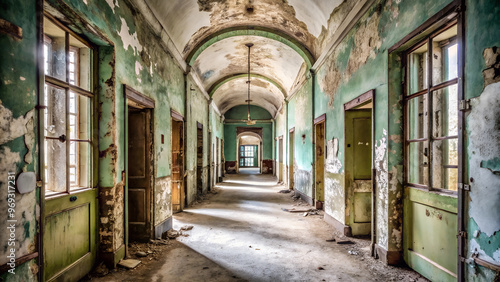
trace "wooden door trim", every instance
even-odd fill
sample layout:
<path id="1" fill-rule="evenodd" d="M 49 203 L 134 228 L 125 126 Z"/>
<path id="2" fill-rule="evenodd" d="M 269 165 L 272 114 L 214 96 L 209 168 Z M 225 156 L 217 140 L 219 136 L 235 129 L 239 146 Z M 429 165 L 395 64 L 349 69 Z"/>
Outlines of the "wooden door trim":
<path id="1" fill-rule="evenodd" d="M 176 120 L 177 121 L 183 121 L 181 122 L 185 121 L 183 116 L 179 113 L 176 111 L 172 109 L 170 109 L 170 111 L 172 119 Z"/>
<path id="2" fill-rule="evenodd" d="M 144 108 L 148 108 L 152 109 L 155 108 L 155 101 L 151 98 L 143 94 L 129 86 L 125 84 L 124 85 L 124 96 L 128 99 L 136 103 L 139 107 Z"/>
<path id="3" fill-rule="evenodd" d="M 318 117 L 314 119 L 314 125 L 315 125 L 322 122 L 326 120 L 326 114 L 323 114 Z"/>
<path id="4" fill-rule="evenodd" d="M 374 95 L 374 89 L 372 89 L 364 93 L 350 101 L 344 104 L 344 110 L 348 110 L 356 107 L 368 101 L 373 99 Z"/>

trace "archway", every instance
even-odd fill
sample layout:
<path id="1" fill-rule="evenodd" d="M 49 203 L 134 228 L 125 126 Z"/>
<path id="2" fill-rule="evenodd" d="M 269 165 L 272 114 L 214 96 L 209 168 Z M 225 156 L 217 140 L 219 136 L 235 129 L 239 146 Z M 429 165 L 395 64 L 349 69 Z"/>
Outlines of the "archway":
<path id="1" fill-rule="evenodd" d="M 240 174 L 240 168 L 257 168 L 259 173 L 262 173 L 262 137 L 258 134 L 254 132 L 249 131 L 245 131 L 237 135 L 236 142 L 237 142 L 236 159 L 236 172 Z"/>

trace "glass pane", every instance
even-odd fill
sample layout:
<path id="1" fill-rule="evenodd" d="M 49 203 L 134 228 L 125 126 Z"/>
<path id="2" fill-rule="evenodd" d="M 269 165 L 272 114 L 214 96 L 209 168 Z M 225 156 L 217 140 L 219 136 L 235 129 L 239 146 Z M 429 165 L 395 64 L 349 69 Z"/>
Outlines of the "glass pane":
<path id="1" fill-rule="evenodd" d="M 412 140 L 417 139 L 426 138 L 427 136 L 428 125 L 427 110 L 428 106 L 427 105 L 427 94 L 419 96 L 412 99 L 407 102 L 409 134 L 408 139 Z"/>
<path id="2" fill-rule="evenodd" d="M 46 75 L 54 77 L 63 81 L 66 81 L 66 64 L 65 31 L 60 28 L 46 18 L 44 18 L 44 40 L 45 48 L 44 46 L 45 64 L 45 73 Z"/>
<path id="3" fill-rule="evenodd" d="M 90 49 L 84 44 L 80 41 L 74 37 L 70 35 L 69 38 L 70 43 L 69 62 L 70 83 L 88 91 L 91 91 L 90 87 L 91 83 L 91 58 L 92 54 Z"/>
<path id="4" fill-rule="evenodd" d="M 91 116 L 91 101 L 88 97 L 80 95 L 76 95 L 77 105 L 77 130 L 78 134 L 76 139 L 85 140 L 91 140 L 91 123 L 92 125 Z"/>
<path id="5" fill-rule="evenodd" d="M 419 48 L 408 55 L 409 70 L 408 87 L 408 94 L 413 94 L 422 90 L 427 89 L 428 85 L 427 80 L 427 62 L 428 50 L 427 44 L 425 44 Z"/>
<path id="6" fill-rule="evenodd" d="M 457 47 L 456 41 L 457 31 L 457 27 L 456 25 L 444 31 L 432 39 L 432 49 L 433 54 L 432 59 L 432 74 L 433 86 L 441 83 L 458 77 L 458 66 Z"/>
<path id="7" fill-rule="evenodd" d="M 428 164 L 427 151 L 425 147 L 425 142 L 414 142 L 409 144 L 409 150 L 408 173 L 409 177 L 408 178 L 408 182 L 416 184 L 428 185 Z"/>
<path id="8" fill-rule="evenodd" d="M 457 190 L 458 178 L 458 172 L 457 168 L 442 168 L 437 171 L 433 171 L 433 188 L 445 189 L 448 190 L 455 191 Z"/>
<path id="9" fill-rule="evenodd" d="M 454 138 L 455 139 L 437 140 L 432 142 L 433 146 L 432 149 L 433 149 L 432 153 L 433 159 L 433 170 L 438 169 L 442 166 L 449 165 L 458 165 L 458 139 Z"/>
<path id="10" fill-rule="evenodd" d="M 433 108 L 433 127 L 432 131 L 434 137 L 455 136 L 458 134 L 458 89 L 456 84 L 448 87 L 433 91 L 433 96 L 432 100 Z"/>
<path id="11" fill-rule="evenodd" d="M 90 143 L 86 142 L 76 142 L 74 141 L 70 143 L 70 154 L 74 152 L 75 154 L 74 163 L 70 163 L 70 188 L 71 190 L 90 187 L 90 173 L 91 169 L 90 165 L 91 153 L 91 147 Z"/>
<path id="12" fill-rule="evenodd" d="M 66 192 L 67 181 L 66 174 L 66 143 L 58 140 L 50 139 L 46 139 L 44 144 L 45 146 L 45 164 L 44 164 L 46 171 L 45 170 L 46 182 L 46 190 L 50 192 Z"/>
<path id="13" fill-rule="evenodd" d="M 66 135 L 66 91 L 62 89 L 45 84 L 45 106 L 47 107 L 45 111 L 45 136 L 50 137 L 59 137 L 62 135 Z"/>

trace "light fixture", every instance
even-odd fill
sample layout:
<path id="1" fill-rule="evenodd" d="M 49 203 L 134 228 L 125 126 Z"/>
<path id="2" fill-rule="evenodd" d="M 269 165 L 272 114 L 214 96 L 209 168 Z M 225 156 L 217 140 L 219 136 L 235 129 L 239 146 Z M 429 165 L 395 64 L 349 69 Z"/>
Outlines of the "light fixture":
<path id="1" fill-rule="evenodd" d="M 252 125 L 256 124 L 256 121 L 251 119 L 250 112 L 250 101 L 251 103 L 250 94 L 250 87 L 251 83 L 250 74 L 250 52 L 251 48 L 253 45 L 253 43 L 246 43 L 248 44 L 244 44 L 248 47 L 248 79 L 246 83 L 248 84 L 248 98 L 246 102 L 248 103 L 248 115 L 246 123 L 248 125 Z"/>

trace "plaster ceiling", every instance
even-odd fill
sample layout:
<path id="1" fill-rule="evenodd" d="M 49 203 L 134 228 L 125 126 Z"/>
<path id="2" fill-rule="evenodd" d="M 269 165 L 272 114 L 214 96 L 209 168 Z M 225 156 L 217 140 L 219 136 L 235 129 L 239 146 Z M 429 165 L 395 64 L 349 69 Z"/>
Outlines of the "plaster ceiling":
<path id="1" fill-rule="evenodd" d="M 263 75 L 280 85 L 287 96 L 304 63 L 304 58 L 287 43 L 280 39 L 284 36 L 311 54 L 313 60 L 319 56 L 319 50 L 314 50 L 316 41 L 328 23 L 331 13 L 345 0 L 180 0 L 144 0 L 168 33 L 180 54 L 186 59 L 194 54 L 202 44 L 214 34 L 243 27 L 250 30 L 254 27 L 264 28 L 275 34 L 269 38 L 261 36 L 238 35 L 232 37 L 222 36 L 222 40 L 216 40 L 199 54 L 194 61 L 189 62 L 202 81 L 203 86 L 207 91 L 217 82 L 229 76 L 247 72 L 247 49 L 244 44 L 250 42 L 256 44 L 252 48 L 252 73 Z M 246 83 L 237 84 L 233 81 L 228 81 L 232 91 L 226 86 L 215 93 L 214 99 L 221 112 L 228 111 L 228 105 L 240 105 L 243 93 L 246 98 Z M 254 87 L 256 92 L 252 96 L 253 103 L 267 109 L 273 116 L 284 99 L 269 88 Z"/>
<path id="2" fill-rule="evenodd" d="M 277 86 L 261 78 L 251 77 L 251 105 L 259 106 L 265 109 L 273 116 L 275 115 L 279 107 L 284 100 L 283 94 Z M 246 85 L 247 78 L 243 77 L 241 78 L 237 78 L 229 81 L 220 86 L 214 93 L 212 97 L 214 101 L 218 106 L 222 114 L 223 114 L 235 106 L 246 104 L 247 97 L 247 83 Z"/>

